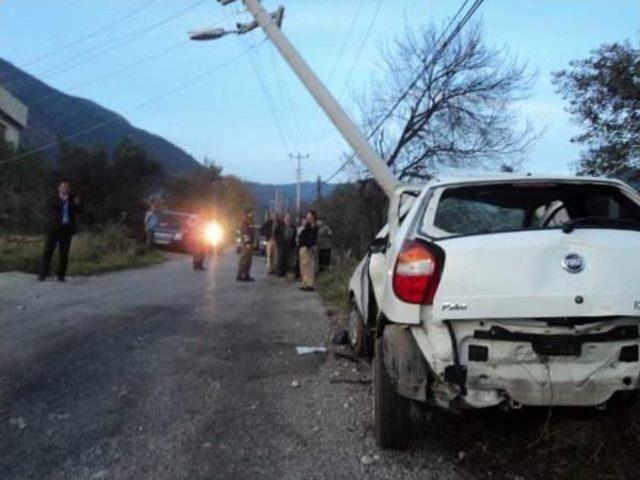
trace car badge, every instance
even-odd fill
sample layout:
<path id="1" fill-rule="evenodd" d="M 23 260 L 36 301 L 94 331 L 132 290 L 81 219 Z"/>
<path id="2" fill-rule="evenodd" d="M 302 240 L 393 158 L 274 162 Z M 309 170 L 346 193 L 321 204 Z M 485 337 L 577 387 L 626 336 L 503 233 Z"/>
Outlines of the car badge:
<path id="1" fill-rule="evenodd" d="M 578 273 L 584 270 L 585 263 L 584 259 L 579 255 L 575 253 L 568 253 L 564 258 L 561 265 L 567 272 L 572 273 Z"/>

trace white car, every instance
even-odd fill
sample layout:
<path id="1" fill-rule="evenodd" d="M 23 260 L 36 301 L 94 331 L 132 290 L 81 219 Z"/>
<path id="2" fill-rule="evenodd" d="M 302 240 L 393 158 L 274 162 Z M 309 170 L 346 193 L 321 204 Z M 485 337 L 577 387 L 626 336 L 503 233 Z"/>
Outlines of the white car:
<path id="1" fill-rule="evenodd" d="M 634 190 L 617 180 L 580 177 L 539 177 L 510 175 L 487 178 L 439 179 L 422 186 L 400 186 L 390 203 L 389 224 L 379 233 L 350 281 L 351 314 L 348 322 L 351 344 L 360 355 L 374 353 L 374 416 L 376 439 L 380 447 L 401 448 L 407 441 L 410 401 L 452 409 L 473 409 L 497 406 L 516 408 L 523 406 L 605 406 L 612 397 L 633 396 L 639 387 L 640 261 L 640 198 Z"/>

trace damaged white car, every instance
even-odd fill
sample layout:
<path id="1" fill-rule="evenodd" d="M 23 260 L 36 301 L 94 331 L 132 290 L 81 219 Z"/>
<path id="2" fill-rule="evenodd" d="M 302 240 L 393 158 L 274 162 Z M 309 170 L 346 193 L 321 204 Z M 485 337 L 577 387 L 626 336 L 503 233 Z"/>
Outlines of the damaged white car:
<path id="1" fill-rule="evenodd" d="M 359 354 L 374 354 L 374 418 L 377 443 L 384 448 L 401 448 L 407 441 L 410 401 L 451 409 L 535 406 L 603 406 L 614 397 L 634 394 L 639 387 L 640 261 L 640 197 L 628 186 L 616 180 L 579 177 L 561 178 L 510 176 L 490 178 L 442 179 L 420 186 L 399 186 L 390 204 L 389 225 L 376 237 L 368 253 L 357 268 L 350 282 L 351 311 L 349 325 L 351 343 Z"/>

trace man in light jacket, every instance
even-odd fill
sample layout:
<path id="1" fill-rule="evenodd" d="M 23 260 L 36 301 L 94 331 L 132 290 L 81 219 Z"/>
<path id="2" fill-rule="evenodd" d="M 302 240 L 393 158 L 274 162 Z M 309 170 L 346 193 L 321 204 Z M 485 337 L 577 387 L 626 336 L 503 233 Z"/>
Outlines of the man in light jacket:
<path id="1" fill-rule="evenodd" d="M 306 291 L 314 291 L 315 279 L 315 273 L 317 253 L 317 238 L 318 228 L 316 223 L 317 217 L 315 211 L 311 210 L 306 213 L 306 224 L 300 233 L 298 242 L 299 244 L 299 256 L 300 268 L 302 279 L 302 286 L 299 290 Z"/>

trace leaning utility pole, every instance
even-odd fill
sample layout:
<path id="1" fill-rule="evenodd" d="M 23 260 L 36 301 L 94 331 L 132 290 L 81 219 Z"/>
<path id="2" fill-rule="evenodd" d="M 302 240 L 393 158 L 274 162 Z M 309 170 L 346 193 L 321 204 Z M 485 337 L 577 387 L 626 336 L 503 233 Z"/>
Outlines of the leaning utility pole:
<path id="1" fill-rule="evenodd" d="M 310 154 L 301 154 L 299 153 L 294 155 L 294 154 L 289 153 L 290 158 L 297 160 L 296 177 L 297 181 L 296 186 L 296 218 L 300 218 L 301 198 L 301 187 L 302 175 L 301 160 L 309 158 Z"/>
<path id="2" fill-rule="evenodd" d="M 313 71 L 311 69 L 282 32 L 279 27 L 285 9 L 280 6 L 276 15 L 271 15 L 263 9 L 258 0 L 242 0 L 248 11 L 253 15 L 256 24 L 260 26 L 290 66 L 354 151 L 371 172 L 374 178 L 389 197 L 393 195 L 394 190 L 399 182 L 384 161 L 369 143 L 367 138 L 359 129 Z M 218 38 L 226 33 L 224 31 L 216 32 L 212 31 L 209 38 L 204 35 L 201 39 Z M 244 33 L 255 26 L 250 24 L 238 29 L 237 33 Z M 226 5 L 235 0 L 218 0 L 221 4 Z"/>

